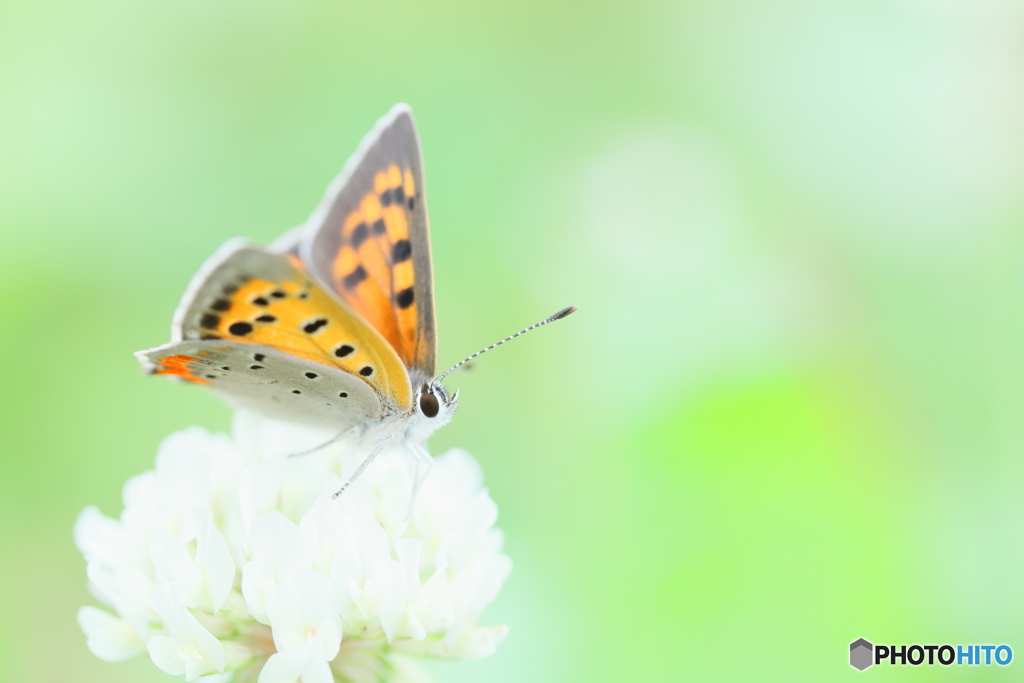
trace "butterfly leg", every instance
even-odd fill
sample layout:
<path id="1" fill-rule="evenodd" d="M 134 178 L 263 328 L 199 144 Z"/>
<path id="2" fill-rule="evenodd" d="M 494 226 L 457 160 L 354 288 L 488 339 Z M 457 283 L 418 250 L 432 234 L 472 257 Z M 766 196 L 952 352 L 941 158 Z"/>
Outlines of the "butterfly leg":
<path id="1" fill-rule="evenodd" d="M 412 489 L 407 513 L 405 518 L 408 519 L 411 515 L 412 510 L 419 488 L 426 479 L 432 469 L 434 462 L 432 457 L 422 445 L 414 443 L 409 443 L 408 446 L 415 460 L 415 464 Z M 425 463 L 426 467 L 422 477 L 419 476 L 421 462 Z"/>
<path id="2" fill-rule="evenodd" d="M 329 440 L 313 448 L 295 453 L 290 453 L 287 457 L 296 457 L 311 454 L 329 446 L 355 431 L 356 428 L 351 428 L 345 430 L 333 437 Z"/>
<path id="3" fill-rule="evenodd" d="M 395 436 L 392 434 L 388 434 L 370 453 L 363 461 L 352 475 L 337 492 L 333 494 L 332 499 L 336 499 L 340 495 L 357 479 L 370 463 L 391 440 Z"/>

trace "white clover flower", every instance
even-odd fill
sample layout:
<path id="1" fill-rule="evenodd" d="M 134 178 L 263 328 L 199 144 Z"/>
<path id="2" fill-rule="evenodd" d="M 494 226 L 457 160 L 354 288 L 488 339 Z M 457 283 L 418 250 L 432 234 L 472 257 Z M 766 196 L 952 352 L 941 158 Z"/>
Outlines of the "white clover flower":
<path id="1" fill-rule="evenodd" d="M 241 412 L 236 414 L 232 437 L 191 428 L 167 437 L 158 450 L 155 470 L 130 479 L 124 487 L 124 510 L 117 521 L 90 507 L 82 511 L 75 525 L 75 540 L 86 559 L 89 589 L 111 612 L 86 605 L 77 614 L 91 651 L 103 660 L 119 661 L 148 652 L 156 666 L 168 673 L 212 682 L 313 683 L 428 680 L 410 658 L 480 658 L 492 653 L 508 629 L 476 625 L 482 611 L 496 596 L 512 565 L 501 551 L 503 536 L 494 526 L 498 510 L 482 485 L 480 468 L 466 452 L 456 449 L 438 457 L 409 511 L 414 466 L 411 455 L 398 443 L 385 450 L 340 498 L 331 498 L 369 449 L 362 443 L 344 440 L 302 457 L 287 455 L 324 441 L 331 435 Z"/>

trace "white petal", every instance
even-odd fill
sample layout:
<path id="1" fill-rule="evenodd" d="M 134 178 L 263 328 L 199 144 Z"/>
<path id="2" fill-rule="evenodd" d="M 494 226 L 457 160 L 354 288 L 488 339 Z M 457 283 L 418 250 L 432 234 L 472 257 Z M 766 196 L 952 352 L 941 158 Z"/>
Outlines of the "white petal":
<path id="1" fill-rule="evenodd" d="M 475 627 L 467 631 L 453 650 L 448 656 L 469 659 L 477 659 L 489 656 L 494 652 L 496 648 L 508 635 L 508 626 L 500 625 L 493 627 Z"/>
<path id="2" fill-rule="evenodd" d="M 347 524 L 342 535 L 337 561 L 338 565 L 337 570 L 341 576 L 351 576 L 359 583 L 376 578 L 388 567 L 391 560 L 391 552 L 385 531 L 369 514 L 358 514 L 346 515 Z"/>
<path id="3" fill-rule="evenodd" d="M 460 448 L 452 448 L 436 458 L 436 464 L 439 472 L 444 472 L 443 479 L 445 489 L 452 495 L 468 496 L 482 488 L 484 483 L 482 469 L 476 459 L 465 450 Z"/>
<path id="4" fill-rule="evenodd" d="M 278 652 L 272 655 L 268 660 L 261 671 L 257 683 L 296 683 L 301 675 L 304 662 L 296 655 Z"/>
<path id="5" fill-rule="evenodd" d="M 314 657 L 310 657 L 307 661 L 306 665 L 303 669 L 301 679 L 302 683 L 334 683 L 334 679 L 329 664 L 325 660 Z"/>
<path id="6" fill-rule="evenodd" d="M 173 582 L 176 586 L 186 605 L 192 607 L 198 606 L 200 600 L 199 586 L 200 578 L 191 555 L 180 538 L 170 534 L 162 534 L 150 540 L 150 554 L 158 583 Z"/>
<path id="7" fill-rule="evenodd" d="M 209 663 L 205 661 L 202 657 L 190 653 L 190 655 L 183 655 L 182 660 L 185 666 L 185 677 L 186 681 L 193 681 L 205 674 L 211 673 Z"/>
<path id="8" fill-rule="evenodd" d="M 123 661 L 145 652 L 145 645 L 135 632 L 123 621 L 104 611 L 93 607 L 86 606 L 79 609 L 77 616 L 78 623 L 87 637 L 87 646 L 98 658 L 112 662 Z"/>
<path id="9" fill-rule="evenodd" d="M 330 574 L 332 564 L 335 556 L 341 548 L 342 538 L 346 524 L 342 511 L 329 495 L 320 495 L 311 510 L 304 515 L 299 526 L 311 549 L 313 565 L 313 569 L 325 575 Z"/>
<path id="10" fill-rule="evenodd" d="M 402 633 L 417 639 L 425 638 L 426 633 L 418 617 L 407 609 L 407 605 L 417 599 L 420 591 L 419 572 L 419 561 L 422 544 L 422 539 L 407 538 L 395 541 L 394 545 L 401 567 L 401 579 L 403 586 L 401 597 L 403 603 L 401 607 L 403 614 L 406 618 Z M 394 627 L 389 634 L 389 639 L 394 638 L 395 632 Z"/>
<path id="11" fill-rule="evenodd" d="M 286 478 L 288 466 L 287 458 L 280 457 L 263 462 L 251 459 L 246 464 L 242 472 L 239 487 L 239 498 L 243 524 L 248 530 L 257 516 L 278 510 L 282 492 L 282 485 Z"/>
<path id="12" fill-rule="evenodd" d="M 419 577 L 420 555 L 423 544 L 422 539 L 410 538 L 396 540 L 394 545 L 397 556 L 402 568 L 402 572 L 408 599 L 414 599 L 418 593 L 420 585 Z"/>
<path id="13" fill-rule="evenodd" d="M 307 644 L 313 640 L 317 641 L 319 650 L 310 655 L 328 662 L 337 655 L 342 635 L 341 621 L 333 602 L 330 598 L 331 584 L 325 577 L 311 570 L 293 570 L 281 583 L 270 599 L 268 612 L 276 647 L 279 651 L 296 653 L 300 650 L 307 651 Z"/>
<path id="14" fill-rule="evenodd" d="M 272 578 L 256 571 L 250 563 L 243 567 L 241 585 L 242 593 L 244 597 L 247 611 L 260 623 L 269 624 L 269 617 L 267 613 L 268 599 L 277 587 L 277 582 Z"/>
<path id="15" fill-rule="evenodd" d="M 114 567 L 98 559 L 88 562 L 86 571 L 90 592 L 99 600 L 108 606 L 115 606 L 122 593 Z"/>
<path id="16" fill-rule="evenodd" d="M 252 544 L 252 559 L 243 567 L 242 580 L 242 591 L 251 614 L 262 623 L 268 623 L 268 599 L 290 569 L 308 569 L 311 564 L 309 548 L 299 531 L 298 527 L 278 511 L 258 516 L 253 521 L 250 535 Z"/>
<path id="17" fill-rule="evenodd" d="M 104 515 L 94 506 L 88 506 L 79 514 L 74 526 L 74 539 L 76 545 L 86 558 L 111 558 L 119 549 L 122 539 L 122 532 L 121 525 L 118 521 Z"/>
<path id="18" fill-rule="evenodd" d="M 145 552 L 146 546 L 141 544 L 135 557 L 125 559 L 114 568 L 113 575 L 116 586 L 114 605 L 118 614 L 138 629 L 138 622 L 154 621 L 157 616 L 148 603 L 147 596 L 154 589 L 152 570 Z M 94 578 L 93 573 L 89 571 L 90 578 Z"/>
<path id="19" fill-rule="evenodd" d="M 213 524 L 211 511 L 195 507 L 194 511 L 197 529 L 197 545 L 195 561 L 206 590 L 209 602 L 203 606 L 209 606 L 215 613 L 220 610 L 232 588 L 236 567 L 224 537 Z"/>
<path id="20" fill-rule="evenodd" d="M 378 580 L 368 583 L 367 588 L 364 592 L 364 606 L 367 602 L 365 597 L 369 597 L 373 601 L 366 608 L 367 612 L 371 613 L 377 612 L 380 616 L 381 623 L 389 643 L 393 640 L 405 608 L 405 584 L 400 565 L 397 561 L 389 564 L 389 570 L 384 572 Z"/>
<path id="21" fill-rule="evenodd" d="M 414 612 L 424 631 L 432 633 L 442 632 L 450 626 L 454 619 L 454 595 L 451 584 L 446 581 L 442 570 L 433 575 L 422 587 L 417 602 L 409 608 Z M 412 637 L 422 637 L 412 633 Z"/>
<path id="22" fill-rule="evenodd" d="M 343 595 L 345 599 L 339 603 L 339 610 L 345 623 L 357 630 L 360 625 L 367 621 L 368 616 L 361 604 L 362 596 L 362 589 L 356 580 L 349 576 L 346 580 L 346 584 Z M 335 585 L 341 582 L 335 578 Z"/>
<path id="23" fill-rule="evenodd" d="M 444 641 L 447 648 L 452 649 L 465 632 L 472 624 L 478 614 L 476 597 L 484 580 L 483 572 L 477 568 L 473 568 L 458 575 L 451 583 L 455 613 L 450 626 L 445 634 Z"/>
<path id="24" fill-rule="evenodd" d="M 173 675 L 180 675 L 185 673 L 184 662 L 180 656 L 181 650 L 181 644 L 174 639 L 164 636 L 154 636 L 149 640 L 147 645 L 150 656 L 155 665 L 166 673 Z"/>
<path id="25" fill-rule="evenodd" d="M 178 644 L 180 661 L 184 663 L 186 674 L 191 676 L 224 671 L 226 662 L 224 649 L 222 643 L 197 621 L 195 617 L 186 609 L 173 584 L 165 583 L 149 595 L 150 604 L 162 619 L 171 640 Z M 156 646 L 161 657 L 165 656 L 169 645 L 163 641 L 159 641 Z M 154 646 L 151 638 L 150 645 L 151 654 Z"/>
<path id="26" fill-rule="evenodd" d="M 128 479 L 122 489 L 122 500 L 126 509 L 137 508 L 149 508 L 153 502 L 154 494 L 158 481 L 156 473 L 152 471 L 148 471 Z"/>
<path id="27" fill-rule="evenodd" d="M 151 506 L 154 525 L 158 531 L 179 535 L 185 543 L 195 538 L 195 529 L 192 511 L 193 507 L 205 507 L 209 505 L 210 472 L 213 459 L 211 453 L 216 451 L 216 440 L 207 430 L 197 427 L 192 427 L 170 435 L 159 446 L 156 461 L 157 483 L 153 492 L 154 500 Z"/>

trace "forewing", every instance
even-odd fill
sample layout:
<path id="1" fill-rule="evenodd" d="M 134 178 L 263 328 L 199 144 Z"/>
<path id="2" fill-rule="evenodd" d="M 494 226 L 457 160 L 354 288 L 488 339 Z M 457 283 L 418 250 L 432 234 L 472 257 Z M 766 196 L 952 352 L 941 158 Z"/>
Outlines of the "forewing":
<path id="1" fill-rule="evenodd" d="M 221 340 L 186 340 L 136 353 L 147 371 L 207 386 L 220 394 L 235 407 L 257 410 L 273 418 L 325 424 L 342 429 L 382 416 L 382 406 L 375 393 L 366 382 L 341 369 L 296 356 L 265 345 Z"/>
<path id="2" fill-rule="evenodd" d="M 176 313 L 172 330 L 172 341 L 229 341 L 239 344 L 269 347 L 289 356 L 346 373 L 380 396 L 384 412 L 405 411 L 411 408 L 412 396 L 408 374 L 400 359 L 381 335 L 321 287 L 304 271 L 295 266 L 288 255 L 274 254 L 251 246 L 240 240 L 233 240 L 224 246 L 203 266 L 190 285 Z"/>
<path id="3" fill-rule="evenodd" d="M 420 143 L 411 111 L 406 105 L 396 105 L 369 133 L 337 179 L 333 182 L 320 206 L 308 222 L 298 256 L 321 282 L 326 283 L 354 310 L 384 336 L 418 382 L 433 376 L 435 368 L 436 344 L 431 257 Z"/>

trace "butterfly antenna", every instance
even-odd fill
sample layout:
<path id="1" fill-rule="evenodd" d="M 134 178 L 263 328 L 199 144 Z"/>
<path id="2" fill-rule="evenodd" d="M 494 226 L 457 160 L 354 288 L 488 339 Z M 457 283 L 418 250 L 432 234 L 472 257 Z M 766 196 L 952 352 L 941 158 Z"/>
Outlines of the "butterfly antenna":
<path id="1" fill-rule="evenodd" d="M 493 344 L 469 356 L 434 378 L 430 383 L 432 385 L 440 381 L 446 376 L 466 363 L 488 351 L 530 331 L 534 329 L 564 318 L 578 310 L 574 305 L 561 310 L 549 317 Z"/>

